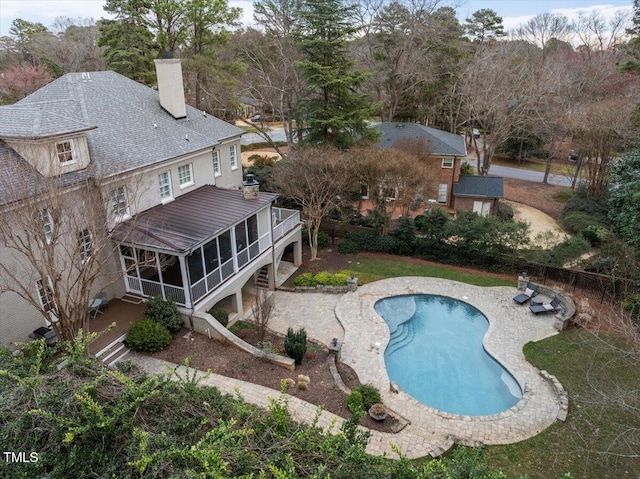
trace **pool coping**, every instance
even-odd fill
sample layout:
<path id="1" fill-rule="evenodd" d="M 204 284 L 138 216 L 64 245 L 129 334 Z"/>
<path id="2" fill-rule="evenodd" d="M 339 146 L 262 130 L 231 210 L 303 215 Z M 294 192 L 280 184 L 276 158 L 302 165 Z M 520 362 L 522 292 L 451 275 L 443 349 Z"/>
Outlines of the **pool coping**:
<path id="1" fill-rule="evenodd" d="M 336 305 L 335 314 L 345 331 L 340 358 L 355 370 L 361 382 L 373 384 L 381 390 L 384 403 L 410 421 L 403 435 L 376 435 L 376 441 L 371 442 L 367 451 L 378 454 L 393 451 L 392 443 L 405 457 L 412 458 L 433 455 L 455 443 L 471 446 L 514 443 L 536 435 L 558 420 L 566 419 L 567 403 L 566 394 L 558 381 L 547 373 L 539 370 L 525 360 L 522 348 L 528 341 L 537 341 L 558 333 L 554 327 L 554 315 L 534 316 L 526 305 L 518 305 L 511 300 L 517 292 L 516 287 L 481 287 L 444 279 L 419 277 L 403 277 L 377 281 L 359 287 L 357 291 L 343 295 Z M 389 330 L 385 322 L 374 310 L 375 302 L 385 297 L 409 294 L 432 294 L 446 296 L 463 301 L 475 307 L 485 315 L 490 324 L 483 341 L 486 351 L 507 369 L 517 381 L 523 392 L 523 398 L 511 408 L 498 414 L 487 416 L 464 416 L 447 413 L 422 404 L 389 382 L 384 361 L 384 352 L 389 340 Z"/>

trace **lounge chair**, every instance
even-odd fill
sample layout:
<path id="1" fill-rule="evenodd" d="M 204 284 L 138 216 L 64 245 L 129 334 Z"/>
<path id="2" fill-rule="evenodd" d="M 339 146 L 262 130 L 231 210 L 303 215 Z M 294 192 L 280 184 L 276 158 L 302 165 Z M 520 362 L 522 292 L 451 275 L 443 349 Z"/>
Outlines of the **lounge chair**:
<path id="1" fill-rule="evenodd" d="M 519 294 L 512 299 L 519 304 L 524 304 L 530 300 L 536 292 L 538 285 L 534 283 L 529 282 L 527 285 L 524 293 Z"/>
<path id="2" fill-rule="evenodd" d="M 535 314 L 550 312 L 557 312 L 561 304 L 562 300 L 559 296 L 555 296 L 550 303 L 544 304 L 534 304 L 530 305 L 530 310 Z"/>

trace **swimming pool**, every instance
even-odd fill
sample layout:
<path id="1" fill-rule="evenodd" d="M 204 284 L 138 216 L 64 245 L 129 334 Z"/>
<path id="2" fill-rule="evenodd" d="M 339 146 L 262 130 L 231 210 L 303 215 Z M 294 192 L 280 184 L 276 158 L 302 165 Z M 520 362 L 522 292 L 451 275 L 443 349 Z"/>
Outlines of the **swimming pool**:
<path id="1" fill-rule="evenodd" d="M 486 352 L 482 345 L 483 338 L 489 326 L 487 319 L 478 309 L 464 302 L 443 296 L 422 294 L 383 298 L 375 303 L 374 308 L 387 324 L 390 331 L 390 340 L 385 351 L 384 358 L 389 379 L 398 384 L 401 389 L 422 403 L 438 410 L 454 414 L 477 416 L 497 414 L 514 406 L 522 398 L 522 392 L 518 384 L 508 371 Z"/>

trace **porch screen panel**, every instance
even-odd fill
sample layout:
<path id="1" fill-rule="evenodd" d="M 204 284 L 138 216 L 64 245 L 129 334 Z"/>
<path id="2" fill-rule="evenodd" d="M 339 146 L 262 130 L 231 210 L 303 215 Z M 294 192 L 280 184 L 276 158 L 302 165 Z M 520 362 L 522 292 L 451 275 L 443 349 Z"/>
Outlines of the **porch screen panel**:
<path id="1" fill-rule="evenodd" d="M 259 244 L 257 241 L 259 237 L 257 215 L 254 215 L 247 219 L 247 232 L 248 238 L 250 259 L 254 258 L 258 255 L 260 251 Z"/>
<path id="2" fill-rule="evenodd" d="M 233 253 L 232 248 L 230 231 L 228 229 L 218 237 L 220 255 L 222 264 L 221 266 L 222 280 L 224 280 L 234 273 L 234 268 L 232 259 Z"/>
<path id="3" fill-rule="evenodd" d="M 217 239 L 214 239 L 204 245 L 203 249 L 204 253 L 206 272 L 209 273 L 215 270 L 220 265 L 219 261 Z"/>
<path id="4" fill-rule="evenodd" d="M 235 234 L 237 255 L 237 259 L 238 267 L 244 266 L 248 261 L 248 254 L 246 250 L 248 245 L 247 240 L 247 236 L 246 225 L 244 221 L 235 226 Z"/>
<path id="5" fill-rule="evenodd" d="M 190 277 L 191 283 L 192 285 L 204 277 L 204 271 L 201 250 L 197 249 L 190 254 L 187 258 Z"/>

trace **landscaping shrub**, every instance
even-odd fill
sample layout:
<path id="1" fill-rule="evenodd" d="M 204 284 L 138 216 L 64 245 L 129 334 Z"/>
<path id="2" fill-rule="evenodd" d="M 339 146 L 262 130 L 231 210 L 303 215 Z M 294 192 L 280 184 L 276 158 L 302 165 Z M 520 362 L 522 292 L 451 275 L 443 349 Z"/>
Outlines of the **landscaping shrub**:
<path id="1" fill-rule="evenodd" d="M 578 258 L 590 249 L 591 245 L 585 238 L 580 235 L 576 235 L 555 246 L 544 254 L 541 259 L 541 262 L 555 266 L 561 267 L 567 262 Z"/>
<path id="2" fill-rule="evenodd" d="M 371 384 L 359 384 L 353 388 L 354 393 L 356 391 L 360 393 L 362 397 L 363 405 L 365 412 L 374 404 L 383 402 L 381 396 L 380 391 L 376 387 Z"/>
<path id="3" fill-rule="evenodd" d="M 331 286 L 346 286 L 350 275 L 343 273 L 332 273 L 325 271 L 323 271 L 315 274 L 309 273 L 309 272 L 298 275 L 293 282 L 294 286 L 311 287 L 318 285 Z"/>
<path id="4" fill-rule="evenodd" d="M 581 231 L 590 227 L 607 228 L 608 226 L 608 220 L 604 215 L 582 211 L 571 211 L 563 213 L 561 220 L 564 229 L 571 233 L 576 234 Z"/>
<path id="5" fill-rule="evenodd" d="M 475 173 L 475 168 L 469 163 L 467 163 L 463 162 L 460 166 L 460 174 L 463 175 L 474 175 Z"/>
<path id="6" fill-rule="evenodd" d="M 302 273 L 295 278 L 293 282 L 294 286 L 309 287 L 315 286 L 317 284 L 314 278 L 314 274 L 309 272 L 304 272 L 306 273 Z"/>
<path id="7" fill-rule="evenodd" d="M 363 416 L 365 412 L 364 401 L 362 394 L 359 390 L 353 390 L 347 397 L 346 401 L 348 409 L 354 418 L 358 420 Z"/>
<path id="8" fill-rule="evenodd" d="M 228 325 L 228 316 L 229 316 L 227 311 L 219 309 L 213 310 L 215 309 L 212 309 L 207 312 L 216 319 L 219 323 L 225 327 Z"/>
<path id="9" fill-rule="evenodd" d="M 413 218 L 403 217 L 398 222 L 396 227 L 392 233 L 391 239 L 396 240 L 392 242 L 387 238 L 383 238 L 383 249 L 387 252 L 403 255 L 412 255 L 415 253 L 416 245 L 416 233 Z"/>
<path id="10" fill-rule="evenodd" d="M 325 232 L 323 231 L 319 231 L 318 234 L 318 249 L 322 249 L 327 247 L 329 245 L 330 239 L 329 235 Z"/>
<path id="11" fill-rule="evenodd" d="M 303 328 L 294 332 L 293 328 L 288 328 L 284 344 L 285 352 L 287 355 L 295 360 L 295 365 L 300 365 L 306 353 L 307 345 L 307 341 L 306 330 Z"/>
<path id="12" fill-rule="evenodd" d="M 428 214 L 422 215 L 418 215 L 414 220 L 415 227 L 419 231 L 435 238 L 444 238 L 445 227 L 451 220 L 449 214 L 445 211 L 439 208 L 436 208 L 431 210 Z"/>
<path id="13" fill-rule="evenodd" d="M 640 331 L 640 293 L 635 293 L 625 296 L 622 302 L 622 306 L 625 311 L 629 313 L 632 322 L 635 327 Z"/>
<path id="14" fill-rule="evenodd" d="M 512 220 L 514 216 L 514 211 L 512 206 L 508 204 L 503 202 L 499 202 L 497 208 L 496 212 L 496 216 L 504 220 Z"/>
<path id="15" fill-rule="evenodd" d="M 597 247 L 600 243 L 600 238 L 595 228 L 591 226 L 583 229 L 578 233 L 588 241 L 592 247 Z"/>
<path id="16" fill-rule="evenodd" d="M 144 320 L 133 323 L 127 333 L 125 343 L 131 350 L 142 352 L 156 352 L 162 350 L 168 346 L 172 339 L 172 335 L 166 327 L 159 323 L 149 318 L 145 318 Z"/>
<path id="17" fill-rule="evenodd" d="M 338 250 L 340 254 L 356 254 L 361 251 L 357 244 L 353 241 L 349 239 L 342 239 L 338 244 Z"/>
<path id="18" fill-rule="evenodd" d="M 150 319 L 164 326 L 170 333 L 175 334 L 183 327 L 183 322 L 180 316 L 175 303 L 171 300 L 165 300 L 161 297 L 155 296 L 147 300 L 146 306 L 145 317 Z"/>

